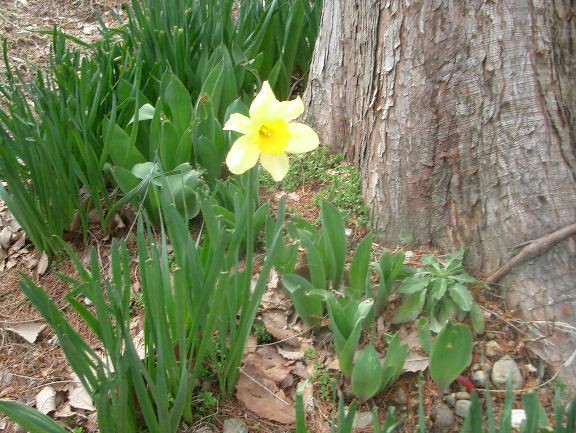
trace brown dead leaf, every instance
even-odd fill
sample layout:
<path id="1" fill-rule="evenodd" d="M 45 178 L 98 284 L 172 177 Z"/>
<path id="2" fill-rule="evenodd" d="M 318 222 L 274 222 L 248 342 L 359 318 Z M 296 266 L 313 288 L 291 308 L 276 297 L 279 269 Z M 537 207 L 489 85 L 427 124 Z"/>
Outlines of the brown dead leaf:
<path id="1" fill-rule="evenodd" d="M 45 274 L 48 268 L 49 262 L 48 255 L 44 252 L 43 252 L 41 257 L 39 260 L 37 267 L 37 272 L 39 276 L 41 276 Z"/>
<path id="2" fill-rule="evenodd" d="M 274 309 L 264 312 L 262 315 L 262 321 L 266 329 L 275 339 L 283 342 L 293 347 L 300 347 L 301 344 L 297 336 L 297 332 L 287 329 L 287 315 L 286 311 L 278 309 Z"/>
<path id="3" fill-rule="evenodd" d="M 301 351 L 292 351 L 284 350 L 280 347 L 278 347 L 278 353 L 283 357 L 288 360 L 293 361 L 300 360 L 304 358 L 304 353 Z"/>
<path id="4" fill-rule="evenodd" d="M 7 249 L 9 248 L 12 236 L 12 232 L 8 227 L 4 227 L 0 232 L 0 245 L 3 249 Z"/>
<path id="5" fill-rule="evenodd" d="M 11 255 L 19 251 L 24 245 L 26 241 L 26 237 L 23 231 L 20 235 L 20 236 L 8 250 L 8 254 Z"/>
<path id="6" fill-rule="evenodd" d="M 429 364 L 429 358 L 415 351 L 412 350 L 408 353 L 403 369 L 404 372 L 418 372 L 426 370 Z"/>
<path id="7" fill-rule="evenodd" d="M 32 344 L 35 343 L 38 336 L 46 327 L 46 324 L 42 322 L 27 322 L 29 323 L 14 324 L 6 327 L 5 329 L 15 333 L 27 341 Z"/>
<path id="8" fill-rule="evenodd" d="M 69 393 L 69 402 L 71 407 L 76 409 L 80 409 L 88 411 L 94 411 L 96 410 L 93 404 L 90 396 L 81 384 L 75 384 Z"/>
<path id="9" fill-rule="evenodd" d="M 260 417 L 283 424 L 293 424 L 295 421 L 295 408 L 293 402 L 286 396 L 282 390 L 278 388 L 274 382 L 265 378 L 250 378 L 244 374 L 241 374 L 236 389 L 236 397 L 247 409 L 253 412 Z"/>
<path id="10" fill-rule="evenodd" d="M 0 247 L 0 261 L 2 261 L 2 262 L 7 258 L 8 254 L 6 250 L 4 248 Z"/>
<path id="11" fill-rule="evenodd" d="M 287 364 L 283 357 L 278 354 L 275 348 L 269 346 L 265 346 L 258 349 L 253 353 L 252 353 L 245 357 L 243 370 L 251 376 L 257 378 L 259 377 L 268 379 L 276 384 L 279 384 L 286 380 L 286 377 L 290 375 L 291 369 Z"/>
<path id="12" fill-rule="evenodd" d="M 6 427 L 6 420 L 2 418 L 1 420 L 0 418 L 0 430 L 4 430 Z"/>
<path id="13" fill-rule="evenodd" d="M 71 406 L 69 403 L 65 403 L 62 407 L 55 412 L 54 417 L 57 418 L 67 418 L 72 417 L 77 415 L 77 413 L 73 411 L 72 410 Z"/>
<path id="14" fill-rule="evenodd" d="M 45 415 L 51 412 L 56 410 L 56 390 L 50 386 L 45 386 L 36 396 L 36 409 Z"/>

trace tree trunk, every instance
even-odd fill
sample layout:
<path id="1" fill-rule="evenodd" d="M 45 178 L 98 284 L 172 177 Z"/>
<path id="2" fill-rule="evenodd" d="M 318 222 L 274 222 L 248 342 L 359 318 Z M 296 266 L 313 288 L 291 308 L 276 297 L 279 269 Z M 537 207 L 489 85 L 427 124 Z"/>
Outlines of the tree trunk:
<path id="1" fill-rule="evenodd" d="M 363 192 L 371 211 L 372 224 L 387 244 L 437 245 L 446 251 L 466 247 L 466 265 L 478 275 L 487 276 L 495 272 L 528 243 L 576 222 L 576 119 L 576 70 L 574 60 L 576 49 L 576 7 L 564 0 L 436 1 L 325 0 L 322 21 L 305 98 L 309 122 L 314 124 L 326 142 L 362 168 Z M 566 230 L 558 242 L 538 243 L 529 260 L 516 264 L 500 283 L 512 308 L 522 313 L 527 320 L 547 320 L 549 327 L 540 330 L 551 337 L 537 349 L 557 366 L 568 359 L 576 347 L 573 337 L 553 321 L 576 325 L 576 241 L 573 230 Z M 575 362 L 562 373 L 565 380 L 576 386 Z"/>

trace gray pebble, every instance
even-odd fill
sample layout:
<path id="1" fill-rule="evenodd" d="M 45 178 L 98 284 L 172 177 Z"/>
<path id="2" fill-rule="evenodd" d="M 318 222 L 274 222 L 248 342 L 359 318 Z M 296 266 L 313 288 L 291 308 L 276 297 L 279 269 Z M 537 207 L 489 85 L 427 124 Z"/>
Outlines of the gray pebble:
<path id="1" fill-rule="evenodd" d="M 434 420 L 434 430 L 439 433 L 449 431 L 452 429 L 454 422 L 454 415 L 451 409 L 444 403 L 440 403 L 433 408 L 433 413 L 432 413 Z"/>
<path id="2" fill-rule="evenodd" d="M 455 405 L 456 401 L 456 399 L 455 394 L 449 394 L 444 397 L 444 400 L 448 405 L 453 406 Z"/>
<path id="3" fill-rule="evenodd" d="M 470 395 L 468 392 L 462 391 L 461 392 L 457 392 L 455 396 L 457 400 L 469 400 L 471 396 Z"/>
<path id="4" fill-rule="evenodd" d="M 501 352 L 501 349 L 499 345 L 496 341 L 492 340 L 487 342 L 485 348 L 486 352 L 486 356 L 491 358 L 499 356 Z"/>
<path id="5" fill-rule="evenodd" d="M 479 387 L 485 388 L 487 385 L 489 381 L 487 375 L 484 371 L 480 370 L 476 371 L 475 371 L 472 377 L 472 379 L 475 385 Z"/>
<path id="6" fill-rule="evenodd" d="M 403 388 L 398 388 L 391 397 L 392 401 L 400 405 L 406 405 L 408 400 L 407 394 L 406 393 Z"/>
<path id="7" fill-rule="evenodd" d="M 522 374 L 515 361 L 510 356 L 506 355 L 500 359 L 494 364 L 491 376 L 492 381 L 495 387 L 499 389 L 505 389 L 509 378 L 511 381 L 512 389 L 516 390 L 522 388 L 523 384 L 523 379 Z"/>
<path id="8" fill-rule="evenodd" d="M 372 426 L 374 421 L 373 412 L 359 412 L 355 415 L 352 427 L 354 429 L 359 429 L 357 430 L 366 429 Z"/>
<path id="9" fill-rule="evenodd" d="M 467 400 L 458 400 L 455 405 L 455 412 L 456 416 L 463 418 L 465 418 L 468 413 L 470 409 L 471 403 L 471 401 Z"/>
<path id="10" fill-rule="evenodd" d="M 233 418 L 229 418 L 224 421 L 223 429 L 223 433 L 248 433 L 248 429 L 246 425 L 241 421 L 237 419 Z"/>

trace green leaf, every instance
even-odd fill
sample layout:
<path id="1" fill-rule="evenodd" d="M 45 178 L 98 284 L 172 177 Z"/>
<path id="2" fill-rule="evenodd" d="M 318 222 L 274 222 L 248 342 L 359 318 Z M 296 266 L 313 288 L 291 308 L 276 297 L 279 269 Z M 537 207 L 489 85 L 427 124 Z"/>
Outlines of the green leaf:
<path id="1" fill-rule="evenodd" d="M 405 298 L 396 315 L 393 320 L 393 323 L 405 323 L 413 321 L 419 316 L 424 306 L 426 298 L 427 291 L 426 289 L 419 292 L 414 293 Z"/>
<path id="2" fill-rule="evenodd" d="M 485 321 L 483 312 L 479 305 L 474 302 L 470 310 L 470 316 L 473 329 L 476 334 L 483 334 L 485 329 Z"/>
<path id="3" fill-rule="evenodd" d="M 448 282 L 446 278 L 441 277 L 436 279 L 435 280 L 431 287 L 430 294 L 433 300 L 437 301 L 441 299 L 445 294 L 447 290 L 448 286 Z"/>
<path id="4" fill-rule="evenodd" d="M 464 286 L 460 284 L 456 284 L 449 287 L 450 296 L 462 311 L 468 311 L 472 308 L 473 302 L 473 298 L 469 290 Z"/>
<path id="5" fill-rule="evenodd" d="M 291 298 L 295 311 L 304 322 L 310 326 L 314 326 L 320 323 L 323 316 L 323 296 L 314 290 L 314 286 L 307 280 L 296 274 L 284 274 L 282 278 L 283 285 Z"/>
<path id="6" fill-rule="evenodd" d="M 396 381 L 401 375 L 408 353 L 408 345 L 400 345 L 400 339 L 399 334 L 395 334 L 389 343 L 385 359 L 383 365 L 383 372 L 380 383 L 380 390 L 384 389 Z"/>
<path id="7" fill-rule="evenodd" d="M 105 146 L 109 151 L 110 157 L 115 165 L 128 169 L 131 169 L 136 164 L 145 162 L 145 159 L 136 146 L 132 145 L 130 136 L 119 126 L 115 123 L 111 125 L 110 133 L 105 136 Z"/>
<path id="8" fill-rule="evenodd" d="M 147 103 L 148 104 L 145 104 L 141 107 L 140 108 L 138 112 L 138 121 L 142 121 L 154 119 L 155 109 L 151 104 Z M 136 116 L 133 116 L 128 123 L 128 125 L 132 124 L 135 120 Z"/>
<path id="9" fill-rule="evenodd" d="M 423 290 L 427 287 L 430 282 L 430 280 L 426 278 L 416 277 L 407 277 L 400 286 L 397 291 L 400 293 L 408 295 L 413 294 L 419 292 Z"/>
<path id="10" fill-rule="evenodd" d="M 460 324 L 447 323 L 436 338 L 431 348 L 429 369 L 431 377 L 442 390 L 446 389 L 465 369 L 469 364 L 472 358 L 472 334 L 467 326 Z"/>
<path id="11" fill-rule="evenodd" d="M 186 88 L 175 74 L 167 70 L 162 79 L 160 97 L 162 101 L 165 113 L 168 118 L 173 124 L 177 135 L 181 136 L 190 125 L 192 118 L 192 104 L 190 96 Z"/>
<path id="12" fill-rule="evenodd" d="M 382 368 L 379 356 L 371 343 L 363 349 L 352 370 L 351 384 L 354 395 L 358 397 L 361 402 L 365 401 L 374 396 L 380 389 L 380 383 L 379 379 L 382 374 Z"/>
<path id="13" fill-rule="evenodd" d="M 349 275 L 349 286 L 350 290 L 356 298 L 360 298 L 365 292 L 367 283 L 369 280 L 369 267 L 372 249 L 372 242 L 373 236 L 369 233 L 359 244 L 352 259 Z"/>
<path id="14" fill-rule="evenodd" d="M 525 423 L 521 429 L 521 433 L 538 433 L 542 429 L 547 430 L 549 426 L 549 423 L 544 409 L 536 393 L 532 392 L 527 394 L 522 395 L 522 404 L 526 414 L 526 419 Z"/>
<path id="15" fill-rule="evenodd" d="M 335 207 L 326 201 L 322 201 L 321 208 L 321 214 L 323 234 L 327 242 L 326 247 L 328 249 L 327 253 L 332 255 L 334 259 L 333 289 L 338 291 L 343 276 L 346 259 L 346 243 L 345 226 L 340 211 Z"/>
<path id="16" fill-rule="evenodd" d="M 168 121 L 163 122 L 161 129 L 159 147 L 159 152 L 163 170 L 166 172 L 173 170 L 179 163 L 188 161 L 180 161 L 176 160 L 177 152 L 181 138 L 181 136 L 173 123 L 167 120 Z"/>
<path id="17" fill-rule="evenodd" d="M 308 269 L 311 281 L 315 288 L 320 289 L 326 289 L 327 284 L 325 271 L 321 253 L 314 243 L 309 238 L 303 238 L 300 242 L 305 251 L 308 264 Z"/>
<path id="18" fill-rule="evenodd" d="M 431 351 L 432 343 L 432 336 L 430 327 L 428 319 L 423 317 L 418 320 L 417 325 L 417 329 L 419 341 L 422 348 L 428 355 Z"/>
<path id="19" fill-rule="evenodd" d="M 34 409 L 28 407 L 24 405 L 9 401 L 0 401 L 0 411 L 4 412 L 9 418 L 13 420 L 27 431 L 31 433 L 67 433 L 67 431 L 49 417 Z"/>

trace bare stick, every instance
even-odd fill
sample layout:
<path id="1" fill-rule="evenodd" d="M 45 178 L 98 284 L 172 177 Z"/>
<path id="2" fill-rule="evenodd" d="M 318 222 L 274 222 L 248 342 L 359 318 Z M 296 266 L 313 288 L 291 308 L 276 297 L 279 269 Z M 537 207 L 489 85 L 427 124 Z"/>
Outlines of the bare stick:
<path id="1" fill-rule="evenodd" d="M 496 283 L 511 271 L 516 266 L 543 253 L 559 242 L 571 236 L 576 235 L 576 223 L 573 223 L 542 237 L 534 240 L 529 244 L 524 247 L 521 251 L 486 279 L 485 282 L 489 284 Z"/>

